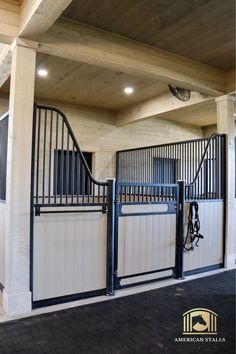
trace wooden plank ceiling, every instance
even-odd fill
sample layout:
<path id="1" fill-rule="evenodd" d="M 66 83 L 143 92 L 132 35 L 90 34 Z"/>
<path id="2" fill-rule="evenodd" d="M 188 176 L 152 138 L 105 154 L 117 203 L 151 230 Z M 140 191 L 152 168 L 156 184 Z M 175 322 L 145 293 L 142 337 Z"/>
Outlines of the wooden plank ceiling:
<path id="1" fill-rule="evenodd" d="M 191 59 L 228 71 L 234 67 L 234 52 L 235 0 L 177 0 L 124 0 L 120 1 L 114 0 L 74 0 L 64 12 L 62 16 L 77 21 L 154 46 Z"/>
<path id="2" fill-rule="evenodd" d="M 23 1 L 24 0 L 2 0 L 3 2 L 12 4 L 20 6 Z"/>
<path id="3" fill-rule="evenodd" d="M 167 84 L 156 80 L 146 79 L 130 75 L 120 72 L 99 68 L 94 66 L 66 60 L 61 58 L 38 53 L 37 58 L 37 69 L 43 68 L 48 70 L 48 78 L 43 78 L 36 75 L 36 81 L 35 90 L 37 97 L 46 99 L 85 105 L 88 106 L 115 110 L 124 108 L 130 105 L 156 96 L 168 90 Z M 123 91 L 124 87 L 131 85 L 135 89 L 135 93 L 130 96 L 126 96 Z M 2 88 L 0 92 L 5 93 L 9 92 L 9 80 Z"/>
<path id="4" fill-rule="evenodd" d="M 234 0 L 149 0 L 73 0 L 61 16 L 70 20 L 77 21 L 163 49 L 174 53 L 227 71 L 234 68 Z M 156 79 L 141 77 L 127 74 L 121 71 L 114 71 L 61 58 L 37 53 L 37 69 L 43 68 L 48 70 L 48 78 L 42 78 L 36 75 L 36 84 L 35 89 L 36 97 L 53 101 L 59 101 L 112 110 L 116 111 L 150 99 L 168 91 L 167 84 Z M 165 119 L 194 124 L 202 126 L 215 123 L 216 115 L 214 102 L 203 102 L 202 104 L 178 110 L 173 113 L 166 113 L 161 116 Z M 124 86 L 133 86 L 136 93 L 127 97 L 123 92 Z M 0 90 L 0 93 L 9 93 L 9 79 Z M 16 3 L 18 0 L 6 0 Z"/>

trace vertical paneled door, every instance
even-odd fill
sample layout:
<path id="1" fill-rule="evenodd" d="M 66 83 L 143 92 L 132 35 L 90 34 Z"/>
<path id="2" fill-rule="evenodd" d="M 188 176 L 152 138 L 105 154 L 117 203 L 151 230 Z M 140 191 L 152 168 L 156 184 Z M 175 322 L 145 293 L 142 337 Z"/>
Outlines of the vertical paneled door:
<path id="1" fill-rule="evenodd" d="M 116 240 L 115 238 L 116 250 L 116 288 L 120 288 L 130 286 L 139 283 L 143 283 L 170 277 L 182 277 L 182 246 L 178 252 L 182 237 L 180 226 L 181 222 L 181 216 L 183 221 L 183 216 L 179 209 L 180 201 L 180 189 L 178 184 L 159 184 L 137 183 L 116 183 Z"/>

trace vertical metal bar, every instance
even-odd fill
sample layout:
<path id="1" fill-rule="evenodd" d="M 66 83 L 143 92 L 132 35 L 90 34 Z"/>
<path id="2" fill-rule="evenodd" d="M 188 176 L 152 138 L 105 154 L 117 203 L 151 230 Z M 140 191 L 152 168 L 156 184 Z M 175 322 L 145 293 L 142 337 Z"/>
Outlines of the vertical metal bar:
<path id="1" fill-rule="evenodd" d="M 216 153 L 215 151 L 216 157 L 215 155 L 216 161 L 216 198 L 219 199 L 219 154 L 220 156 L 219 149 L 219 138 L 217 135 L 216 140 Z"/>
<path id="2" fill-rule="evenodd" d="M 118 287 L 118 283 L 117 279 L 118 275 L 118 253 L 119 251 L 118 247 L 118 243 L 119 223 L 119 215 L 120 211 L 119 204 L 119 200 L 120 190 L 121 188 L 117 182 L 115 182 L 115 211 L 114 230 L 114 268 L 113 272 L 114 276 L 114 289 L 117 289 Z"/>
<path id="3" fill-rule="evenodd" d="M 67 132 L 67 142 L 66 159 L 66 177 L 65 175 L 66 179 L 66 203 L 68 203 L 69 186 L 69 180 L 70 164 L 70 159 L 69 142 L 69 129 Z"/>
<path id="4" fill-rule="evenodd" d="M 79 203 L 80 189 L 80 170 L 81 172 L 80 167 L 80 158 L 78 150 L 76 153 L 76 170 L 77 174 L 76 185 L 77 203 L 77 204 Z"/>
<path id="5" fill-rule="evenodd" d="M 75 147 L 73 142 L 72 153 L 71 170 L 71 202 L 73 205 L 74 199 L 74 195 L 75 191 L 74 189 L 75 179 L 74 181 L 75 177 Z"/>
<path id="6" fill-rule="evenodd" d="M 213 163 L 212 169 L 213 167 L 212 176 L 213 180 L 212 189 L 213 192 L 212 197 L 214 200 L 216 197 L 216 138 L 214 138 L 213 140 L 213 144 L 212 161 L 212 165 Z"/>
<path id="7" fill-rule="evenodd" d="M 151 180 L 151 154 L 152 152 L 150 147 L 148 150 L 148 183 L 149 183 L 153 182 Z"/>
<path id="8" fill-rule="evenodd" d="M 64 178 L 64 120 L 62 117 L 62 127 L 61 144 L 61 161 L 60 165 L 61 169 L 60 173 L 61 177 L 60 182 L 61 182 L 60 191 L 60 203 L 62 203 L 62 198 L 64 190 L 63 185 L 64 181 L 63 176 Z"/>
<path id="9" fill-rule="evenodd" d="M 175 146 L 175 158 L 176 174 L 175 183 L 178 183 L 176 182 L 180 179 L 179 172 L 179 164 L 178 151 L 178 147 L 179 147 L 177 143 Z"/>
<path id="10" fill-rule="evenodd" d="M 197 164 L 197 169 L 200 163 L 200 157 L 201 159 L 200 150 L 200 141 L 198 141 L 197 146 L 198 155 L 197 158 L 198 163 Z M 198 185 L 197 196 L 199 200 L 200 198 L 200 175 L 198 177 L 198 182 L 197 180 Z M 202 173 L 202 168 L 200 171 L 200 174 Z"/>
<path id="11" fill-rule="evenodd" d="M 53 111 L 51 111 L 50 120 L 50 133 L 49 150 L 49 166 L 48 183 L 48 204 L 52 203 L 51 202 L 51 161 L 52 139 L 53 122 Z"/>
<path id="12" fill-rule="evenodd" d="M 54 189 L 54 203 L 55 205 L 57 201 L 58 185 L 58 126 L 59 116 L 57 112 L 56 119 L 56 144 L 55 159 L 54 176 L 54 184 L 55 182 Z"/>
<path id="13" fill-rule="evenodd" d="M 204 176 L 205 166 L 203 161 L 203 167 L 201 169 L 201 198 L 204 199 L 205 188 L 204 181 Z M 201 141 L 201 157 L 203 156 L 204 148 L 204 143 L 205 142 Z"/>
<path id="14" fill-rule="evenodd" d="M 32 133 L 32 141 L 31 162 L 31 193 L 30 197 L 31 201 L 30 206 L 30 252 L 29 250 L 30 258 L 30 266 L 29 287 L 33 295 L 33 252 L 34 232 L 34 202 L 35 182 L 35 161 L 36 135 L 37 115 L 37 106 L 35 103 L 34 108 L 33 116 Z"/>
<path id="15" fill-rule="evenodd" d="M 195 160 L 195 146 L 194 142 L 191 142 L 190 144 L 191 158 L 192 162 L 191 160 L 191 167 L 192 173 L 191 171 L 191 176 L 190 180 L 192 181 L 195 176 L 194 174 Z M 192 185 L 191 191 L 192 195 L 192 199 L 194 199 L 194 189 L 195 185 L 196 184 Z"/>
<path id="16" fill-rule="evenodd" d="M 47 109 L 45 109 L 44 122 L 44 137 L 43 154 L 43 170 L 42 187 L 42 204 L 44 204 L 45 196 L 45 176 L 46 158 L 46 149 L 47 139 L 46 141 L 47 133 Z"/>
<path id="17" fill-rule="evenodd" d="M 220 197 L 220 138 L 221 137 L 217 136 L 216 143 L 216 184 L 217 194 L 216 198 L 219 199 Z"/>
<path id="18" fill-rule="evenodd" d="M 92 182 L 91 181 L 92 185 L 92 202 L 94 205 L 95 201 L 95 184 Z"/>
<path id="19" fill-rule="evenodd" d="M 178 279 L 183 279 L 183 243 L 184 235 L 185 213 L 185 182 L 183 181 L 178 181 L 178 187 L 177 218 L 176 240 L 176 245 L 175 266 L 175 277 Z"/>
<path id="20" fill-rule="evenodd" d="M 38 126 L 37 143 L 37 159 L 36 176 L 36 204 L 40 203 L 39 202 L 39 175 L 40 157 L 40 141 L 41 135 L 40 137 L 41 123 L 41 110 L 42 109 L 38 108 L 35 113 L 37 119 L 37 110 L 38 112 Z"/>
<path id="21" fill-rule="evenodd" d="M 166 183 L 171 183 L 171 159 L 170 152 L 171 146 L 169 145 L 167 149 L 167 153 L 168 159 L 167 157 L 168 162 L 167 160 L 168 172 L 168 182 Z"/>
<path id="22" fill-rule="evenodd" d="M 107 198 L 108 209 L 107 218 L 107 261 L 106 284 L 106 294 L 111 296 L 115 294 L 115 276 L 114 272 L 115 250 L 115 180 L 113 179 L 107 181 L 108 185 Z"/>
<path id="23" fill-rule="evenodd" d="M 208 157 L 209 169 L 209 177 L 208 175 L 209 183 L 209 191 L 208 198 L 211 199 L 212 197 L 212 140 L 209 146 L 209 153 Z"/>
<path id="24" fill-rule="evenodd" d="M 221 151 L 221 199 L 224 199 L 225 202 L 226 194 L 226 160 L 227 162 L 226 155 L 227 157 L 226 139 L 227 139 L 226 136 L 222 136 L 224 137 L 221 137 L 221 144 L 222 142 Z"/>
<path id="25" fill-rule="evenodd" d="M 106 194 L 106 188 L 104 184 L 103 189 L 103 203 L 105 203 L 107 197 Z"/>

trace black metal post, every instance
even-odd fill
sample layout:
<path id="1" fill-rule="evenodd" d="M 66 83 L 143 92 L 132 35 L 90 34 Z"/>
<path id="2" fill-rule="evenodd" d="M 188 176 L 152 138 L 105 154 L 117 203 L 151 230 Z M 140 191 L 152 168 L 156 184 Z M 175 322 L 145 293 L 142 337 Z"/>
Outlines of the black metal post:
<path id="1" fill-rule="evenodd" d="M 115 289 L 114 266 L 114 257 L 115 235 L 115 181 L 116 180 L 112 179 L 107 181 L 108 184 L 107 195 L 108 212 L 107 217 L 107 263 L 106 286 L 106 294 L 109 295 L 114 295 L 115 293 Z"/>
<path id="2" fill-rule="evenodd" d="M 177 220 L 176 241 L 176 247 L 175 268 L 175 277 L 178 279 L 183 279 L 183 248 L 184 236 L 185 214 L 185 182 L 183 181 L 178 181 L 178 195 L 177 216 Z"/>
<path id="3" fill-rule="evenodd" d="M 36 132 L 37 108 L 37 104 L 35 102 L 34 106 L 33 115 L 32 132 L 31 163 L 31 183 L 30 190 L 31 188 L 30 197 L 30 247 L 29 251 L 30 257 L 30 266 L 29 283 L 29 287 L 33 297 L 33 252 L 34 230 L 34 193 L 35 171 L 35 158 Z"/>

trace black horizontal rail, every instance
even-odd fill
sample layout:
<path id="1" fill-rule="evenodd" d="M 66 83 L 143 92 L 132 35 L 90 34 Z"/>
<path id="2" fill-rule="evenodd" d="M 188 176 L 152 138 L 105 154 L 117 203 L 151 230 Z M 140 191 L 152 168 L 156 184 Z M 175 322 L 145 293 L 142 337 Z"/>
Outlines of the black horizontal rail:
<path id="1" fill-rule="evenodd" d="M 131 152 L 135 151 L 144 150 L 152 148 L 160 148 L 172 146 L 179 145 L 181 145 L 192 142 L 196 142 L 199 141 L 199 142 L 203 141 L 207 141 L 209 139 L 205 138 L 197 138 L 199 139 L 186 140 L 175 142 L 168 143 L 155 145 L 145 146 L 140 147 L 136 148 L 120 150 L 117 151 L 117 154 L 127 152 Z"/>
<path id="2" fill-rule="evenodd" d="M 178 187 L 178 184 L 176 183 L 158 183 L 150 183 L 134 182 L 119 182 L 119 186 L 136 187 L 137 186 L 144 187 L 174 187 Z"/>
<path id="3" fill-rule="evenodd" d="M 127 275 L 123 276 L 119 276 L 118 278 L 119 280 L 128 279 L 130 278 L 143 276 L 156 273 L 172 270 L 173 272 L 174 266 L 170 267 L 169 267 L 155 270 L 144 272 L 132 274 Z"/>
<path id="4" fill-rule="evenodd" d="M 116 182 L 116 201 L 123 204 L 141 204 L 164 203 L 177 200 L 178 188 L 178 184 L 165 184 L 145 183 L 135 182 L 137 183 L 126 182 L 128 183 L 122 182 Z"/>
<path id="5" fill-rule="evenodd" d="M 73 209 L 75 210 L 40 210 L 39 213 L 42 214 L 53 214 L 64 213 L 62 214 L 69 213 L 96 213 L 100 212 L 104 213 L 104 210 L 102 209 L 95 209 L 81 210 L 77 210 Z"/>

